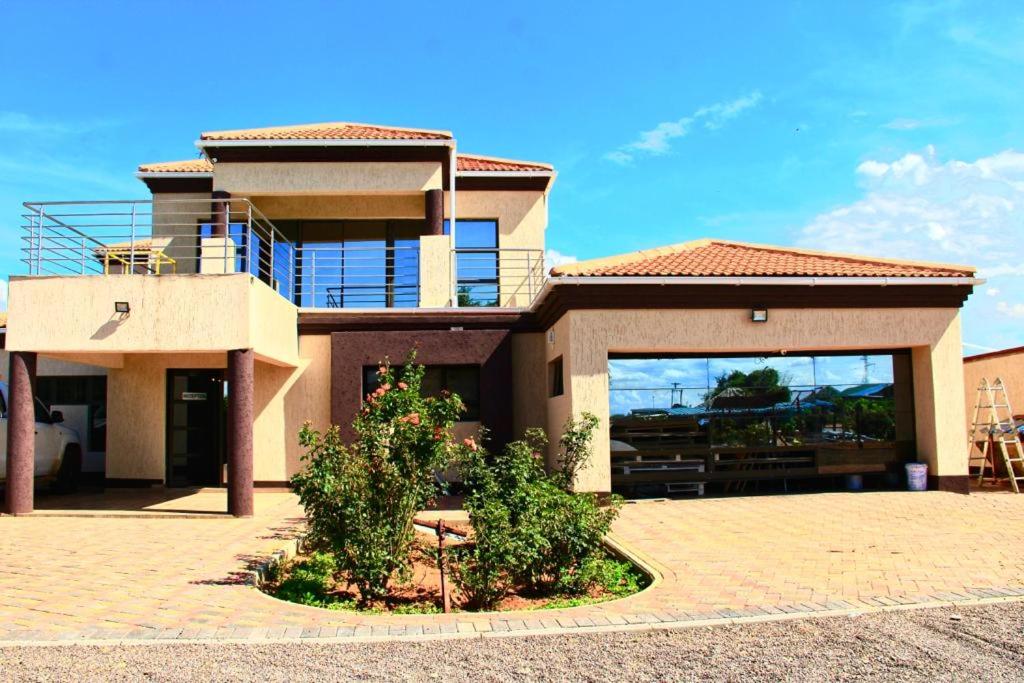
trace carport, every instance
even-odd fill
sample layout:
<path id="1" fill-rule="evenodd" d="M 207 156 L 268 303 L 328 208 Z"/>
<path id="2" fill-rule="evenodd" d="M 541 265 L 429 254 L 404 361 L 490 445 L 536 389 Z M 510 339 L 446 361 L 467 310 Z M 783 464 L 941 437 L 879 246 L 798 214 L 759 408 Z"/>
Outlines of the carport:
<path id="1" fill-rule="evenodd" d="M 535 313 L 543 326 L 548 375 L 547 422 L 549 433 L 556 433 L 567 417 L 587 411 L 599 417 L 604 428 L 594 438 L 594 458 L 576 483 L 581 490 L 611 492 L 613 481 L 609 362 L 621 358 L 769 358 L 842 355 L 883 355 L 893 358 L 893 370 L 899 377 L 899 403 L 906 418 L 900 421 L 901 432 L 886 454 L 876 453 L 886 465 L 910 459 L 928 463 L 930 487 L 967 493 L 967 456 L 963 441 L 964 408 L 959 309 L 977 282 L 971 268 L 838 255 L 703 239 L 671 247 L 556 267 L 547 286 L 551 289 Z M 827 448 L 817 447 L 803 474 L 839 473 L 849 462 L 849 458 L 828 459 Z M 764 458 L 807 458 L 807 454 L 782 456 L 787 447 L 780 443 L 761 453 Z M 707 462 L 704 474 L 708 480 L 736 475 L 715 472 L 714 462 Z M 748 476 L 775 476 L 768 470 L 754 470 Z"/>

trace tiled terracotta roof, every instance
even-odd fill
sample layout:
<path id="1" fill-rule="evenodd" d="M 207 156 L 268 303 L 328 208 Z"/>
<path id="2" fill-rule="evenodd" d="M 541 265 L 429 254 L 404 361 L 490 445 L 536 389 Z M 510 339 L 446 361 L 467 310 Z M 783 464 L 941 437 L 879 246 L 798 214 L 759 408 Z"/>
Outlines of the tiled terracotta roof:
<path id="1" fill-rule="evenodd" d="M 600 276 L 674 276 L 739 277 L 968 277 L 974 274 L 973 267 L 874 258 L 718 240 L 705 239 L 653 249 L 558 266 L 551 270 L 551 275 Z"/>
<path id="2" fill-rule="evenodd" d="M 6 311 L 0 313 L 0 328 L 6 328 L 7 325 L 8 315 Z"/>
<path id="3" fill-rule="evenodd" d="M 322 123 L 206 132 L 201 133 L 201 139 L 207 141 L 250 140 L 447 140 L 452 138 L 451 132 L 432 130 L 392 127 L 343 122 Z"/>
<path id="4" fill-rule="evenodd" d="M 208 173 L 213 171 L 213 166 L 206 158 L 199 158 L 189 160 L 140 164 L 137 170 L 141 173 Z"/>
<path id="5" fill-rule="evenodd" d="M 507 159 L 477 155 L 470 155 L 459 153 L 457 159 L 457 170 L 470 172 L 487 171 L 510 171 L 517 172 L 530 171 L 551 172 L 554 168 L 549 164 Z"/>

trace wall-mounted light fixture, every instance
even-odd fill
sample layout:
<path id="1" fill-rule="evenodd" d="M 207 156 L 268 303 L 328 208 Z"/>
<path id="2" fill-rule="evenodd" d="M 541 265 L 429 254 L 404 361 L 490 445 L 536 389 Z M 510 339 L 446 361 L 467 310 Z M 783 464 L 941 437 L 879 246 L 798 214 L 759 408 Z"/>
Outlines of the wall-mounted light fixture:
<path id="1" fill-rule="evenodd" d="M 553 329 L 549 330 L 547 336 L 547 340 L 550 345 L 554 345 L 555 343 L 555 332 Z"/>
<path id="2" fill-rule="evenodd" d="M 768 313 L 767 309 L 763 308 L 754 308 L 751 312 L 751 320 L 756 323 L 763 323 L 767 322 L 768 318 Z"/>
<path id="3" fill-rule="evenodd" d="M 115 301 L 115 313 L 119 314 L 126 315 L 130 313 L 130 307 L 129 302 L 125 301 Z"/>

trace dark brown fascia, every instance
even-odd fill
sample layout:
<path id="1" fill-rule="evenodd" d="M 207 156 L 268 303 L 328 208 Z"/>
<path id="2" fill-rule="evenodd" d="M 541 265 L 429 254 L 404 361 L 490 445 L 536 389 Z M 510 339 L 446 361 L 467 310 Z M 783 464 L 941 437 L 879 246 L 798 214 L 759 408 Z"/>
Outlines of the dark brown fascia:
<path id="1" fill-rule="evenodd" d="M 500 175 L 496 173 L 495 177 L 477 176 L 465 177 L 456 175 L 456 190 L 461 192 L 466 191 L 536 191 L 545 192 L 549 189 L 553 175 L 534 175 L 511 176 Z"/>
<path id="2" fill-rule="evenodd" d="M 213 179 L 207 175 L 203 177 L 168 177 L 164 178 L 148 176 L 140 178 L 153 194 L 174 193 L 210 193 L 213 189 Z"/>
<path id="3" fill-rule="evenodd" d="M 544 332 L 569 310 L 606 309 L 647 309 L 656 310 L 780 308 L 960 308 L 973 289 L 970 285 L 855 285 L 833 286 L 783 285 L 726 285 L 554 284 L 532 309 L 455 309 L 433 310 L 402 309 L 368 312 L 299 312 L 299 334 L 326 334 L 338 331 L 393 331 L 462 329 L 502 329 L 517 332 Z"/>
<path id="4" fill-rule="evenodd" d="M 356 143 L 349 145 L 299 146 L 277 145 L 261 145 L 255 140 L 251 146 L 236 146 L 216 147 L 215 142 L 206 144 L 203 149 L 206 156 L 216 163 L 249 162 L 410 162 L 434 161 L 442 163 L 442 175 L 443 189 L 448 190 L 450 186 L 450 147 L 431 141 L 429 145 L 360 145 Z"/>
<path id="5" fill-rule="evenodd" d="M 775 285 L 607 284 L 565 284 L 554 284 L 545 296 L 532 310 L 529 323 L 540 330 L 547 329 L 569 310 L 592 309 L 750 309 L 755 307 L 772 308 L 960 308 L 974 289 L 969 285 L 845 285 L 841 286 Z"/>

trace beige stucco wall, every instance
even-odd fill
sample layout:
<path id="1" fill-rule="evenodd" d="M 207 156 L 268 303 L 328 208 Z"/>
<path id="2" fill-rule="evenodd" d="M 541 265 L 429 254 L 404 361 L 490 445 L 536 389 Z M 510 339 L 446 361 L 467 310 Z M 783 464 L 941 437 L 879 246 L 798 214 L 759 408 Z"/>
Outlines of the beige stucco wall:
<path id="1" fill-rule="evenodd" d="M 266 482 L 284 482 L 301 467 L 298 431 L 307 419 L 319 430 L 324 431 L 330 423 L 330 336 L 314 335 L 300 338 L 297 367 L 286 367 L 260 361 L 255 364 L 254 409 L 254 480 Z M 191 354 L 138 354 L 126 356 L 123 367 L 108 371 L 108 395 L 107 478 L 164 480 L 166 451 L 166 371 L 171 368 L 194 369 L 226 369 L 226 353 Z"/>
<path id="2" fill-rule="evenodd" d="M 969 429 L 975 418 L 978 395 L 978 388 L 981 384 L 982 379 L 986 379 L 990 384 L 998 378 L 1002 380 L 1006 388 L 1012 412 L 1016 415 L 1024 415 L 1024 348 L 1007 353 L 984 358 L 972 359 L 964 359 L 963 364 L 965 399 L 965 429 Z"/>
<path id="3" fill-rule="evenodd" d="M 37 376 L 74 376 L 105 375 L 107 371 L 106 367 L 102 365 L 89 364 L 54 357 L 40 356 L 37 362 Z M 0 350 L 0 381 L 9 381 L 9 352 L 5 350 Z"/>
<path id="4" fill-rule="evenodd" d="M 250 196 L 250 201 L 269 219 L 308 219 L 423 219 L 425 215 L 425 195 L 421 192 L 409 194 L 386 194 L 382 195 L 358 194 L 338 195 Z"/>
<path id="5" fill-rule="evenodd" d="M 963 426 L 966 420 L 963 393 L 962 345 L 960 317 L 956 316 L 944 330 L 928 344 L 916 346 L 912 349 L 916 440 L 919 460 L 929 463 L 929 474 L 941 476 L 966 475 L 968 471 L 968 454 Z"/>
<path id="6" fill-rule="evenodd" d="M 964 420 L 962 374 L 959 364 L 960 332 L 959 309 L 773 309 L 766 324 L 751 323 L 748 309 L 726 310 L 570 310 L 554 325 L 555 341 L 547 344 L 547 360 L 563 355 L 567 379 L 565 396 L 548 400 L 548 425 L 552 440 L 556 440 L 567 415 L 590 411 L 602 421 L 594 442 L 595 462 L 581 472 L 577 485 L 580 490 L 610 491 L 609 445 L 608 352 L 772 352 L 911 348 L 914 373 L 916 426 L 920 458 L 929 463 L 932 475 L 966 475 L 966 461 L 962 425 Z"/>
<path id="7" fill-rule="evenodd" d="M 507 252 L 502 254 L 500 281 L 502 305 L 527 306 L 530 300 L 526 279 L 530 268 L 540 261 L 538 272 L 543 272 L 543 255 L 548 215 L 546 193 L 539 191 L 464 191 L 456 193 L 456 211 L 459 219 L 498 219 L 498 246 L 503 249 L 522 249 L 535 250 L 532 254 Z M 445 215 L 449 217 L 450 201 L 446 192 Z M 535 282 L 535 294 L 539 283 Z"/>
<path id="8" fill-rule="evenodd" d="M 583 402 L 578 407 L 574 401 L 573 380 L 574 357 L 572 352 L 571 321 L 570 315 L 566 315 L 556 322 L 548 331 L 544 338 L 545 350 L 545 372 L 542 376 L 546 378 L 546 364 L 561 356 L 563 361 L 564 394 L 554 397 L 548 397 L 545 391 L 547 410 L 545 429 L 549 439 L 549 447 L 547 463 L 549 469 L 556 469 L 559 465 L 557 458 L 558 449 L 557 444 L 563 431 L 564 426 L 569 417 L 591 409 Z M 581 490 L 609 491 L 610 484 L 601 489 L 602 484 L 599 474 L 602 464 L 598 460 L 585 468 L 576 486 Z M 607 416 L 598 430 L 607 440 Z M 604 453 L 607 449 L 595 443 L 594 454 Z M 606 399 L 605 413 L 609 412 Z"/>
<path id="9" fill-rule="evenodd" d="M 215 275 L 128 275 L 53 277 L 49 276 L 12 277 L 9 286 L 9 316 L 7 349 L 50 353 L 85 353 L 198 352 L 253 348 L 260 357 L 286 363 L 294 362 L 297 346 L 296 333 L 297 309 L 260 281 L 247 274 Z M 128 301 L 132 311 L 124 317 L 114 312 L 115 301 Z"/>
<path id="10" fill-rule="evenodd" d="M 125 356 L 123 368 L 109 370 L 107 382 L 107 438 L 106 477 L 122 479 L 143 479 L 165 481 L 166 409 L 166 370 L 172 368 L 205 369 L 226 367 L 226 353 L 189 354 L 142 354 Z"/>
<path id="11" fill-rule="evenodd" d="M 420 290 L 419 295 L 419 306 L 423 308 L 448 307 L 451 303 L 451 270 L 452 262 L 450 249 L 451 245 L 450 237 L 446 235 L 429 235 L 420 238 L 419 266 Z"/>
<path id="12" fill-rule="evenodd" d="M 302 467 L 300 459 L 303 453 L 298 443 L 298 434 L 304 422 L 310 421 L 315 429 L 324 431 L 330 426 L 330 335 L 310 335 L 299 337 L 299 363 L 297 368 L 287 368 L 258 363 L 256 367 L 254 438 L 254 477 L 256 481 L 280 482 L 286 480 Z"/>
<path id="13" fill-rule="evenodd" d="M 171 267 L 174 273 L 194 273 L 198 271 L 197 250 L 200 223 L 209 222 L 213 206 L 210 193 L 153 193 L 151 228 L 153 237 L 171 237 L 171 242 L 162 250 L 177 262 Z M 126 232 L 104 242 L 128 241 L 131 235 Z M 144 239 L 149 237 L 144 226 L 135 234 L 137 239 Z M 139 217 L 139 226 L 145 225 L 148 217 Z M 140 207 L 140 211 L 148 210 Z"/>
<path id="14" fill-rule="evenodd" d="M 520 438 L 528 428 L 538 427 L 547 430 L 547 372 L 544 333 L 513 333 L 511 337 L 512 357 L 513 423 L 513 438 Z"/>
<path id="15" fill-rule="evenodd" d="M 440 189 L 442 185 L 441 162 L 283 162 L 279 163 L 221 162 L 215 165 L 213 185 L 215 190 L 224 190 L 236 195 L 250 195 L 290 193 L 316 193 L 333 194 L 355 192 L 422 192 L 429 189 Z"/>

